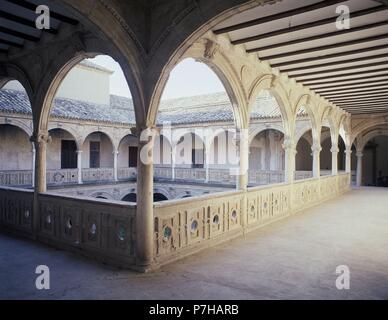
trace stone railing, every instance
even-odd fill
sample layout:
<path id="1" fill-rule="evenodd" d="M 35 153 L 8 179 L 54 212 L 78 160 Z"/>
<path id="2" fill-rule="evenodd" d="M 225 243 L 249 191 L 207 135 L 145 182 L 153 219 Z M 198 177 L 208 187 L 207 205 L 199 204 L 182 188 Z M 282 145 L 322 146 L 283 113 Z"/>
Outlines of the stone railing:
<path id="1" fill-rule="evenodd" d="M 76 169 L 59 169 L 57 170 L 47 170 L 46 177 L 48 186 L 49 185 L 54 185 L 73 184 L 77 184 L 78 182 L 78 170 Z"/>
<path id="2" fill-rule="evenodd" d="M 232 191 L 212 194 L 189 198 L 154 203 L 154 260 L 156 264 L 164 264 L 208 247 L 231 239 L 264 225 L 288 216 L 348 191 L 350 187 L 350 174 L 341 174 L 297 181 L 292 184 L 283 183 L 249 188 L 245 191 Z M 74 196 L 67 196 L 51 193 L 42 193 L 37 196 L 38 217 L 33 210 L 33 190 L 0 187 L 0 226 L 5 229 L 31 236 L 50 245 L 75 251 L 108 263 L 129 268 L 135 267 L 136 204 L 123 202 Z"/>
<path id="3" fill-rule="evenodd" d="M 34 236 L 39 240 L 55 247 L 69 249 L 108 263 L 124 267 L 134 266 L 135 256 L 134 242 L 135 232 L 135 219 L 136 205 L 125 202 L 115 202 L 99 199 L 93 199 L 82 197 L 74 197 L 45 193 L 38 196 L 40 212 L 38 217 L 34 217 L 33 209 L 33 191 L 27 190 L 1 187 L 0 192 L 0 226 L 8 230 L 17 231 L 27 236 Z M 35 221 L 35 228 L 32 227 Z"/>
<path id="4" fill-rule="evenodd" d="M 121 167 L 123 168 L 118 168 L 118 179 L 121 180 L 136 179 L 137 175 L 137 168 L 129 167 Z"/>
<path id="5" fill-rule="evenodd" d="M 154 167 L 154 177 L 157 179 L 172 179 L 172 169 L 171 167 L 155 166 Z"/>
<path id="6" fill-rule="evenodd" d="M 291 185 L 285 183 L 268 186 L 261 186 L 250 188 L 245 192 L 235 191 L 219 193 L 193 198 L 154 203 L 155 229 L 155 244 L 154 253 L 156 261 L 161 264 L 167 263 L 218 243 L 224 242 L 242 235 L 247 232 L 300 211 L 341 194 L 349 190 L 350 174 L 341 174 L 336 176 L 329 176 L 318 179 L 310 179 L 298 181 Z"/>
<path id="7" fill-rule="evenodd" d="M 4 185 L 23 186 L 31 186 L 32 184 L 32 170 L 11 170 L 7 171 L 0 171 L 0 185 Z"/>
<path id="8" fill-rule="evenodd" d="M 309 179 L 313 177 L 313 175 L 312 171 L 295 171 L 295 175 L 294 176 L 295 180 L 300 180 Z"/>
<path id="9" fill-rule="evenodd" d="M 112 168 L 86 168 L 82 169 L 82 181 L 85 182 L 92 182 L 109 181 L 113 181 L 114 179 L 114 169 Z"/>

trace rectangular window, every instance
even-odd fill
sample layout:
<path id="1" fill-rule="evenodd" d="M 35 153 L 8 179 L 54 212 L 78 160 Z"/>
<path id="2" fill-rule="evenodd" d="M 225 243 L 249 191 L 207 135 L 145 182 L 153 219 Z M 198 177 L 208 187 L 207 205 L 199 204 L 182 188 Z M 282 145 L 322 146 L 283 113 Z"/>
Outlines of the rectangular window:
<path id="1" fill-rule="evenodd" d="M 129 146 L 129 155 L 128 160 L 129 158 L 129 162 L 128 166 L 131 167 L 137 167 L 137 157 L 138 149 L 137 147 Z"/>
<path id="2" fill-rule="evenodd" d="M 92 141 L 90 143 L 90 168 L 100 168 L 100 142 L 96 142 Z"/>
<path id="3" fill-rule="evenodd" d="M 75 141 L 71 140 L 61 140 L 61 169 L 70 169 L 77 168 L 77 147 Z"/>

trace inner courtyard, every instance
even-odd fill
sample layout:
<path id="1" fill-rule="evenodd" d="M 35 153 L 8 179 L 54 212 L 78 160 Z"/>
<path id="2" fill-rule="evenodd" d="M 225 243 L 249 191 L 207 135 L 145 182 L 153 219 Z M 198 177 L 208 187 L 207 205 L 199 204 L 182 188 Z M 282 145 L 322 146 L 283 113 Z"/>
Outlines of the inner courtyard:
<path id="1" fill-rule="evenodd" d="M 179 285 L 169 299 L 388 299 L 388 256 L 385 252 L 387 216 L 388 156 L 388 45 L 387 41 L 388 7 L 386 1 L 255 0 L 171 1 L 45 0 L 43 6 L 51 13 L 36 20 L 38 0 L 4 0 L 0 5 L 0 279 L 0 299 L 165 299 L 163 292 Z M 38 291 L 32 286 L 23 286 L 35 264 L 50 266 L 54 290 Z M 351 269 L 351 289 L 341 290 L 336 283 L 337 268 Z M 49 26 L 37 27 L 38 21 L 49 22 Z M 71 272 L 73 281 L 66 282 Z"/>

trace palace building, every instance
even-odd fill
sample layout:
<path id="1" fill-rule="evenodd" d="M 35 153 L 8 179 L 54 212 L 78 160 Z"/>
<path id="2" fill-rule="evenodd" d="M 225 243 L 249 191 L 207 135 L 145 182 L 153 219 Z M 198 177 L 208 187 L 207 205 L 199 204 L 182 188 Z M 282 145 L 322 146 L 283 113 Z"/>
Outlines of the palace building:
<path id="1" fill-rule="evenodd" d="M 21 238 L 79 254 L 106 264 L 139 272 L 155 271 L 185 262 L 184 258 L 204 254 L 217 245 L 232 250 L 235 241 L 257 236 L 270 248 L 273 243 L 265 240 L 267 234 L 280 238 L 271 252 L 258 251 L 258 255 L 243 250 L 237 253 L 242 265 L 225 264 L 225 272 L 247 274 L 258 266 L 276 266 L 296 271 L 299 257 L 314 256 L 312 265 L 342 263 L 335 253 L 340 238 L 348 245 L 340 250 L 356 265 L 359 260 L 377 259 L 376 267 L 387 263 L 388 256 L 377 247 L 372 259 L 373 243 L 383 243 L 387 235 L 379 228 L 386 223 L 384 187 L 388 187 L 388 89 L 387 84 L 388 46 L 387 39 L 388 7 L 385 1 L 254 0 L 140 1 L 77 0 L 45 1 L 50 11 L 50 28 L 40 30 L 35 24 L 37 0 L 4 0 L 0 5 L 0 164 L 0 229 L 3 234 L 12 235 L 11 242 Z M 218 79 L 225 91 L 177 98 L 162 98 L 174 70 L 187 61 L 204 67 Z M 96 62 L 102 57 L 108 57 L 121 68 L 130 96 L 112 95 L 112 80 L 117 71 Z M 362 239 L 372 247 L 369 251 L 359 246 L 362 232 L 369 235 Z M 350 27 L 340 23 L 339 14 L 348 22 L 347 9 L 350 13 Z M 186 78 L 188 83 L 198 81 L 193 70 Z M 274 231 L 280 223 L 290 234 Z M 292 230 L 294 221 L 306 221 Z M 293 241 L 300 243 L 290 250 L 288 246 Z M 334 212 L 342 224 L 336 226 Z M 273 259 L 288 256 L 277 264 Z M 298 277 L 286 276 L 286 283 Z M 327 217 L 321 210 L 329 208 Z M 275 284 L 271 289 L 283 291 Z M 366 229 L 353 227 L 358 223 Z"/>

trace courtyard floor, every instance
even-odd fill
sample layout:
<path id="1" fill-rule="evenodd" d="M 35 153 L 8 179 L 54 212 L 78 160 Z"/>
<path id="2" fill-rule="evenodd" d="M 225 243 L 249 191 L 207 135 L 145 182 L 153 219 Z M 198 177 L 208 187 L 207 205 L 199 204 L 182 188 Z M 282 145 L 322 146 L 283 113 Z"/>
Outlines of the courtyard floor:
<path id="1" fill-rule="evenodd" d="M 60 250 L 56 250 L 41 244 L 0 234 L 0 299 L 7 299 L 365 299 L 388 299 L 388 188 L 362 188 L 350 192 L 339 198 L 326 202 L 319 206 L 251 233 L 245 238 L 212 248 L 164 267 L 155 273 L 143 274 L 111 268 Z M 50 290 L 36 290 L 35 285 L 35 267 L 42 264 L 50 267 Z M 347 265 L 350 271 L 350 290 L 338 290 L 335 284 L 337 276 L 335 270 L 338 265 Z"/>

